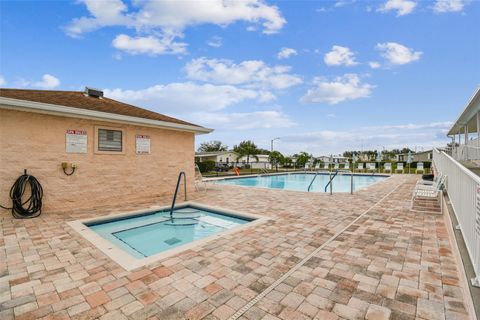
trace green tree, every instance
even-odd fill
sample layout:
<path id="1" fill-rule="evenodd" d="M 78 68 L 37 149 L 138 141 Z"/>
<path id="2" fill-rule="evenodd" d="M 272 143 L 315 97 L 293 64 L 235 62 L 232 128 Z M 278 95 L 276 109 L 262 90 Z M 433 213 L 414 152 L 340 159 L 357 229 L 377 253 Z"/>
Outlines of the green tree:
<path id="1" fill-rule="evenodd" d="M 261 153 L 253 141 L 248 140 L 240 142 L 237 146 L 236 144 L 233 149 L 238 155 L 237 160 L 243 157 L 247 157 L 247 164 L 249 164 L 250 158 L 251 157 L 255 158 L 258 162 L 258 157 L 257 155 Z"/>
<path id="2" fill-rule="evenodd" d="M 223 151 L 227 151 L 228 147 L 229 146 L 223 145 L 221 141 L 215 140 L 211 141 L 201 143 L 199 149 L 198 147 L 198 152 L 210 152 Z"/>
<path id="3" fill-rule="evenodd" d="M 300 154 L 296 155 L 296 162 L 298 166 L 305 166 L 305 165 L 312 157 L 311 155 L 306 152 L 301 152 Z"/>
<path id="4" fill-rule="evenodd" d="M 269 159 L 270 163 L 278 169 L 278 165 L 283 163 L 285 160 L 283 155 L 278 151 L 272 151 L 274 152 L 270 152 Z"/>

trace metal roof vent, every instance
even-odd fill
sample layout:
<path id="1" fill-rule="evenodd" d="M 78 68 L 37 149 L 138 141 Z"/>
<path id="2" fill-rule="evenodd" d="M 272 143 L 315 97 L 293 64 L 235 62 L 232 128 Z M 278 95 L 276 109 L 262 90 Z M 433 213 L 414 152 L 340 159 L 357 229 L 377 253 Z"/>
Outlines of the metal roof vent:
<path id="1" fill-rule="evenodd" d="M 103 96 L 103 91 L 102 91 L 98 89 L 87 87 L 85 87 L 85 95 L 92 97 L 98 98 L 102 98 Z"/>

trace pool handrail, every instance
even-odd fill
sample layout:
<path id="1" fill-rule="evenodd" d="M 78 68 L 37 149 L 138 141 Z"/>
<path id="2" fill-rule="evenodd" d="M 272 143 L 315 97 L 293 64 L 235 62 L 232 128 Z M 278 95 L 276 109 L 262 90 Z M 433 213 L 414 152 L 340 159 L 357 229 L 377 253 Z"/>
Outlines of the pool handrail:
<path id="1" fill-rule="evenodd" d="M 175 205 L 176 200 L 182 176 L 184 177 L 184 195 L 185 199 L 183 200 L 187 201 L 187 194 L 186 179 L 186 175 L 184 171 L 181 171 L 178 176 L 178 178 L 175 190 L 174 196 L 172 201 L 172 205 L 170 211 L 170 218 L 173 219 L 173 212 Z"/>

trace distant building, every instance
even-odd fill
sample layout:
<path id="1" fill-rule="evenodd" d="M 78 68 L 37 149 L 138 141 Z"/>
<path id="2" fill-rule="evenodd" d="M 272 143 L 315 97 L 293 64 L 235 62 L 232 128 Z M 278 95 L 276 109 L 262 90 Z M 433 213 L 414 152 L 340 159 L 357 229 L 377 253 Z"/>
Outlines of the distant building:
<path id="1" fill-rule="evenodd" d="M 431 162 L 433 158 L 433 150 L 429 150 L 420 152 L 414 153 L 412 153 L 412 162 Z M 407 162 L 408 157 L 408 153 L 402 153 L 396 155 L 396 161 L 399 162 Z"/>
<path id="2" fill-rule="evenodd" d="M 247 156 L 240 156 L 237 152 L 233 151 L 218 151 L 216 152 L 197 152 L 195 155 L 195 162 L 213 161 L 217 164 L 224 164 L 241 167 L 247 165 Z M 253 168 L 271 168 L 271 164 L 269 160 L 269 155 L 264 155 L 261 154 L 257 155 L 258 159 L 254 156 L 250 156 L 248 160 L 248 164 Z"/>
<path id="3" fill-rule="evenodd" d="M 239 156 L 239 154 L 233 151 L 217 151 L 215 152 L 197 152 L 195 155 L 195 162 L 214 161 L 212 162 L 219 163 L 223 163 L 227 164 L 234 163 L 238 162 L 237 159 Z"/>
<path id="4" fill-rule="evenodd" d="M 346 157 L 339 155 L 335 155 L 331 156 L 324 156 L 316 157 L 316 160 L 320 161 L 324 163 L 339 163 L 339 164 L 348 162 L 349 159 Z"/>

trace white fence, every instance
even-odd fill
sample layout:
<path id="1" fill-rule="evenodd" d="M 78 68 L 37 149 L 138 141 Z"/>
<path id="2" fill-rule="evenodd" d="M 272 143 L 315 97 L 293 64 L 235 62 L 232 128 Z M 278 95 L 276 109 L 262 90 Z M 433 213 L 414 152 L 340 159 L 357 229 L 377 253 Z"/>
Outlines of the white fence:
<path id="1" fill-rule="evenodd" d="M 457 219 L 471 260 L 475 271 L 476 278 L 471 280 L 475 282 L 477 286 L 480 286 L 480 178 L 444 152 L 434 149 L 433 154 L 433 160 L 436 171 L 446 175 L 447 177 L 447 184 L 446 189 Z"/>

